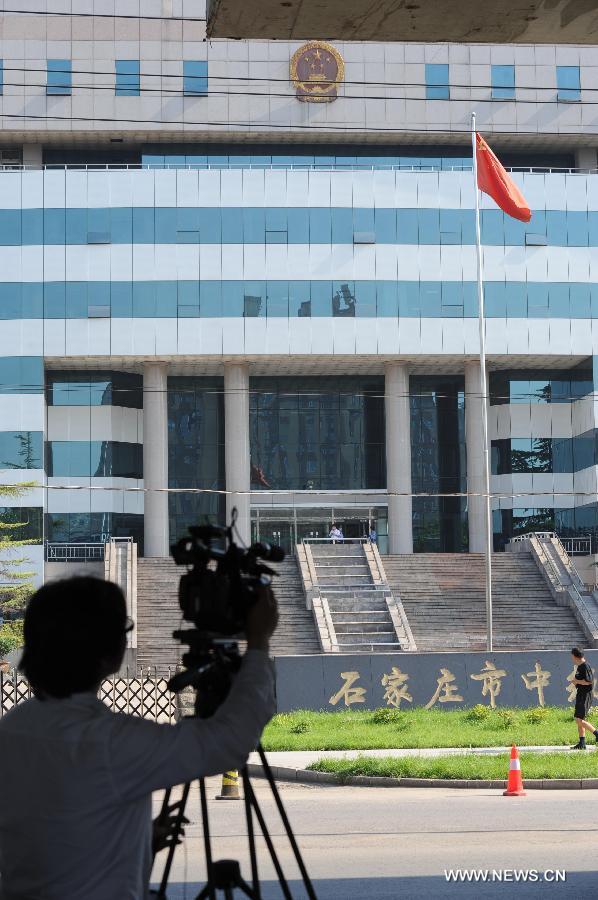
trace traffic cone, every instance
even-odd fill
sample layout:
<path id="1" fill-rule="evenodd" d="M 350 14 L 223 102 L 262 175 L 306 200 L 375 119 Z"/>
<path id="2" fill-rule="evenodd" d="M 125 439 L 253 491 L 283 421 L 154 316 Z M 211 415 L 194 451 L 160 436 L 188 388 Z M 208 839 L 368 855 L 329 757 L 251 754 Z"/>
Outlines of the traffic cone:
<path id="1" fill-rule="evenodd" d="M 239 774 L 237 770 L 233 770 L 228 772 L 223 773 L 222 779 L 221 792 L 216 798 L 222 800 L 236 800 L 240 799 L 239 784 Z"/>
<path id="2" fill-rule="evenodd" d="M 510 761 L 507 788 L 507 790 L 503 792 L 503 796 L 526 796 L 523 786 L 519 753 L 516 746 L 512 746 Z"/>

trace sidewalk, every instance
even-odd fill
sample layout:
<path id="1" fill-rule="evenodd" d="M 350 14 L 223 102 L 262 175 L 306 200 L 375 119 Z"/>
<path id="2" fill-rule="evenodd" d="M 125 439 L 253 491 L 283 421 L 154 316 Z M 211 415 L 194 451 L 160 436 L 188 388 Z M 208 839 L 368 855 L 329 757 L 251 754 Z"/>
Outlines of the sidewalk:
<path id="1" fill-rule="evenodd" d="M 510 753 L 511 746 L 503 747 L 399 749 L 297 751 L 279 751 L 267 752 L 266 756 L 271 766 L 299 770 L 306 769 L 308 765 L 320 759 L 329 758 L 354 759 L 360 757 L 431 757 L 461 755 L 497 755 Z M 521 753 L 551 753 L 570 752 L 570 745 L 560 745 L 558 746 L 527 746 L 518 748 Z M 257 753 L 252 753 L 249 758 L 249 764 L 259 765 L 259 757 Z M 588 752 L 593 752 L 597 749 L 594 744 L 588 747 Z"/>

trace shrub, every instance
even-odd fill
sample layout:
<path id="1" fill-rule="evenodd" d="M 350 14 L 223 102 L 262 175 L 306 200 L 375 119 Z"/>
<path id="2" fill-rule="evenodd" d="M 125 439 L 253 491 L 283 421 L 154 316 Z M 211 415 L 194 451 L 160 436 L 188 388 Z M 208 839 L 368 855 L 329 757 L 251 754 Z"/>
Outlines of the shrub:
<path id="1" fill-rule="evenodd" d="M 512 710 L 506 709 L 499 709 L 494 711 L 495 713 L 497 726 L 506 729 L 512 727 L 515 723 L 515 714 Z"/>
<path id="2" fill-rule="evenodd" d="M 295 734 L 301 734 L 305 733 L 309 731 L 309 724 L 305 721 L 297 721 L 290 729 L 290 733 Z"/>
<path id="3" fill-rule="evenodd" d="M 525 714 L 525 719 L 528 723 L 537 725 L 542 723 L 546 721 L 549 715 L 549 711 L 545 708 L 541 707 L 537 707 L 530 710 Z"/>
<path id="4" fill-rule="evenodd" d="M 465 715 L 465 720 L 476 723 L 484 723 L 491 717 L 491 709 L 483 704 L 475 704 Z"/>
<path id="5" fill-rule="evenodd" d="M 383 707 L 375 710 L 372 715 L 370 721 L 374 724 L 392 724 L 402 717 L 398 710 L 388 707 Z"/>
<path id="6" fill-rule="evenodd" d="M 23 619 L 12 620 L 5 622 L 0 628 L 0 660 L 13 650 L 20 648 L 23 643 Z"/>

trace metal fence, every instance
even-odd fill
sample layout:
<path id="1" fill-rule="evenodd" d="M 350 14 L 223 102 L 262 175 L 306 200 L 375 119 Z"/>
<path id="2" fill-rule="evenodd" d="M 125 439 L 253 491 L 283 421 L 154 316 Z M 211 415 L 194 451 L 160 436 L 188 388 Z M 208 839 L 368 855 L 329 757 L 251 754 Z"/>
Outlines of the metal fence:
<path id="1" fill-rule="evenodd" d="M 46 560 L 50 562 L 81 561 L 102 561 L 104 558 L 105 546 L 105 542 L 86 543 L 52 542 L 46 542 Z"/>
<path id="2" fill-rule="evenodd" d="M 131 674 L 128 670 L 103 680 L 98 696 L 112 711 L 126 713 L 159 723 L 174 723 L 178 718 L 178 709 L 176 696 L 166 687 L 171 673 L 174 674 L 175 670 L 166 674 L 159 674 L 151 667 Z M 22 702 L 30 698 L 32 694 L 28 681 L 13 668 L 7 672 L 0 671 L 0 717 Z"/>

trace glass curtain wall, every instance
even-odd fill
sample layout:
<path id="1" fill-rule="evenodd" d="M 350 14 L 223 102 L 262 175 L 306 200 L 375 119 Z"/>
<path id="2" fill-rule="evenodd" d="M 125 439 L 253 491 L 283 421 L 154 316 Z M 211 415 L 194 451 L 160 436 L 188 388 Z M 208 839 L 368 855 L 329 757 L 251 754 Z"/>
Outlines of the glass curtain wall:
<path id="1" fill-rule="evenodd" d="M 431 493 L 446 494 L 465 492 L 466 488 L 464 395 L 464 378 L 460 376 L 411 376 L 410 383 L 412 462 L 412 490 L 414 495 Z M 435 497 L 413 496 L 413 535 L 415 552 L 465 552 L 468 548 L 467 517 L 465 497 Z"/>
<path id="2" fill-rule="evenodd" d="M 168 459 L 169 487 L 176 490 L 169 495 L 170 537 L 171 543 L 183 536 L 191 524 L 223 523 L 225 515 L 225 495 L 217 492 L 225 489 L 224 446 L 224 383 L 221 377 L 172 376 L 168 378 Z M 194 493 L 198 489 L 203 489 L 206 493 Z"/>
<path id="3" fill-rule="evenodd" d="M 381 378 L 347 376 L 343 377 L 288 377 L 274 378 L 258 377 L 250 379 L 250 410 L 251 478 L 253 490 L 352 490 L 385 488 L 384 382 Z"/>

